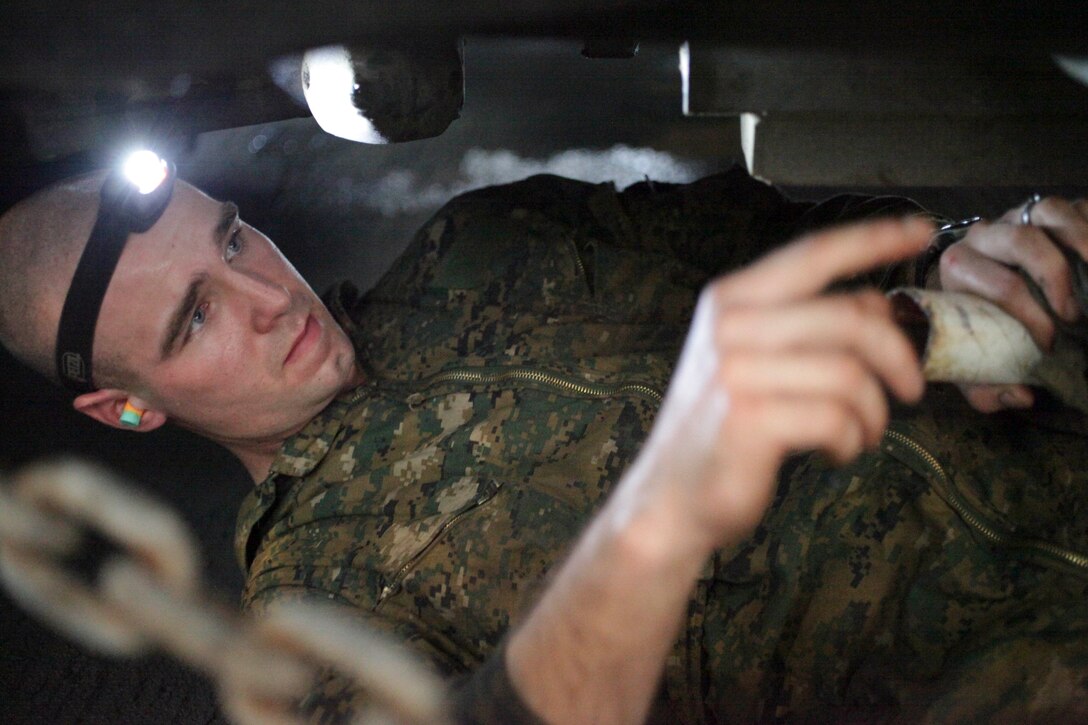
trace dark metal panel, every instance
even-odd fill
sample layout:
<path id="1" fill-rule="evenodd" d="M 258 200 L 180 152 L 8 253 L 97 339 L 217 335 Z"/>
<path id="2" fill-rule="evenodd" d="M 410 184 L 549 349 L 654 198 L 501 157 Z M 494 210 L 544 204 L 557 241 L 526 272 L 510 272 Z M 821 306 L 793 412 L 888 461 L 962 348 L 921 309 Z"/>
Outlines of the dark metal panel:
<path id="1" fill-rule="evenodd" d="M 394 2 L 384 0 L 241 0 L 237 2 L 210 2 L 206 0 L 162 0 L 158 2 L 103 2 L 99 0 L 7 0 L 0 11 L 0 86 L 63 88 L 82 83 L 134 93 L 144 84 L 154 89 L 180 73 L 202 74 L 220 72 L 245 73 L 262 67 L 273 57 L 320 45 L 378 37 L 391 38 L 488 32 L 572 34 L 583 28 L 607 26 L 613 13 L 662 3 L 639 0 L 422 0 Z"/>
<path id="2" fill-rule="evenodd" d="M 1040 115 L 1088 116 L 1088 87 L 1068 77 L 1048 55 L 1012 56 L 942 52 L 885 51 L 841 49 L 799 49 L 710 47 L 692 44 L 689 51 L 688 106 L 689 114 L 786 113 L 817 113 L 879 116 L 898 115 L 968 118 Z"/>
<path id="3" fill-rule="evenodd" d="M 760 122 L 755 133 L 754 173 L 781 184 L 889 187 L 913 185 L 926 186 L 1088 186 L 1088 124 L 1081 120 L 1044 117 L 945 119 L 923 118 L 832 118 L 799 114 L 787 116 L 769 116 Z"/>
<path id="4" fill-rule="evenodd" d="M 85 84 L 131 92 L 168 83 L 176 74 L 244 73 L 263 68 L 268 59 L 319 45 L 371 38 L 401 38 L 407 35 L 460 34 L 554 37 L 627 37 L 641 41 L 704 39 L 722 44 L 788 48 L 958 49 L 963 51 L 1017 56 L 1045 51 L 1088 51 L 1088 4 L 1081 0 L 1024 1 L 990 0 L 982 12 L 977 5 L 939 0 L 843 0 L 816 2 L 789 0 L 413 0 L 240 0 L 236 2 L 176 0 L 108 2 L 101 0 L 7 0 L 0 7 L 0 87 L 62 88 Z"/>

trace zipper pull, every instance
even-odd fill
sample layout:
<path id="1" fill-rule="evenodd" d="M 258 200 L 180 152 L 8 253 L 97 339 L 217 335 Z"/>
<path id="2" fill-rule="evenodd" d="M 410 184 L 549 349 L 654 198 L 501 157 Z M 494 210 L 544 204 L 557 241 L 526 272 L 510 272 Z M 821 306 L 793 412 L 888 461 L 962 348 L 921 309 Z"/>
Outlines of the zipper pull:
<path id="1" fill-rule="evenodd" d="M 419 392 L 415 392 L 408 396 L 406 400 L 409 409 L 414 410 L 418 409 L 425 397 Z"/>

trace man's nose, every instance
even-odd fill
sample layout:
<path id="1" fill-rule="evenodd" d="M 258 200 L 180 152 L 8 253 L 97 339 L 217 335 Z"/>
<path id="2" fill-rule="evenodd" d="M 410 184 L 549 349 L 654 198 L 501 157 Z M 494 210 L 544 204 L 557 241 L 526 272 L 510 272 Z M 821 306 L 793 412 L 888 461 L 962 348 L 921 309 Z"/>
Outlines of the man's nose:
<path id="1" fill-rule="evenodd" d="M 292 304 L 292 298 L 289 290 L 277 281 L 251 271 L 240 272 L 236 279 L 248 303 L 253 328 L 259 332 L 267 332 L 273 329 L 280 318 L 290 311 Z"/>

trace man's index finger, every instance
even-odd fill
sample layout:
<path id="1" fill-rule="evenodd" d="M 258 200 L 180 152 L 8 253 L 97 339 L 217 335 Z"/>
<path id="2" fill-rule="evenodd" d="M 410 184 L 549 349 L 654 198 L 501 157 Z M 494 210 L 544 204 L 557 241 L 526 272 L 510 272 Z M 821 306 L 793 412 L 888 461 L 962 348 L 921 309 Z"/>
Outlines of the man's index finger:
<path id="1" fill-rule="evenodd" d="M 717 291 L 719 301 L 727 304 L 735 302 L 747 305 L 773 304 L 806 298 L 818 293 L 836 280 L 848 278 L 875 268 L 915 256 L 926 247 L 934 231 L 933 225 L 926 219 L 913 217 L 905 219 L 888 219 L 850 224 L 813 233 L 769 254 L 746 268 L 723 279 Z"/>

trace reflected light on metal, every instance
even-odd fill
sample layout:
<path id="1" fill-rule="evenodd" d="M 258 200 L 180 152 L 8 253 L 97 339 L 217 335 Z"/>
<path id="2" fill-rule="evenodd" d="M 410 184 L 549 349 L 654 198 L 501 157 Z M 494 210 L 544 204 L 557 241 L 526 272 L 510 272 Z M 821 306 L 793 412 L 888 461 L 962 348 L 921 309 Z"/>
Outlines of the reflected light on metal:
<path id="1" fill-rule="evenodd" d="M 690 47 L 688 42 L 684 42 L 680 47 L 679 52 L 679 68 L 681 76 L 682 86 L 682 113 L 686 116 L 690 115 L 689 110 L 690 67 Z"/>
<path id="2" fill-rule="evenodd" d="M 338 137 L 362 143 L 384 144 L 389 142 L 375 128 L 373 124 L 355 104 L 353 98 L 356 87 L 355 73 L 349 50 L 342 46 L 328 46 L 307 51 L 302 62 L 303 91 L 311 112 L 319 125 L 325 132 Z"/>

